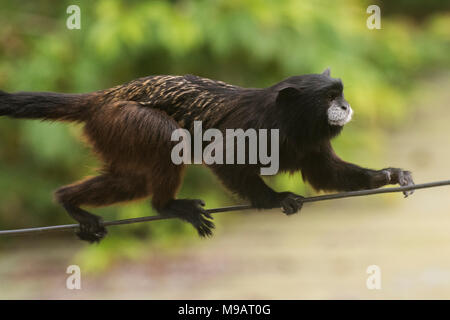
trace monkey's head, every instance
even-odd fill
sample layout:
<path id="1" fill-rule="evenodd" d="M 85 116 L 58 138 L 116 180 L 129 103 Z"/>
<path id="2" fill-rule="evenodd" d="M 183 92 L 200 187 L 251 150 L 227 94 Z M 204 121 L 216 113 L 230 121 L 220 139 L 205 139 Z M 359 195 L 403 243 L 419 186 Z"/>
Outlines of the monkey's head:
<path id="1" fill-rule="evenodd" d="M 345 99 L 343 93 L 343 85 L 340 79 L 331 78 L 330 73 L 330 69 L 326 69 L 322 74 L 310 74 L 290 77 L 274 86 L 277 95 L 276 100 L 276 105 L 283 119 L 282 123 L 289 124 L 290 130 L 288 131 L 298 130 L 298 135 L 306 136 L 312 138 L 322 137 L 326 136 L 330 138 L 336 135 L 341 131 L 343 126 L 351 120 L 353 112 L 349 104 Z"/>

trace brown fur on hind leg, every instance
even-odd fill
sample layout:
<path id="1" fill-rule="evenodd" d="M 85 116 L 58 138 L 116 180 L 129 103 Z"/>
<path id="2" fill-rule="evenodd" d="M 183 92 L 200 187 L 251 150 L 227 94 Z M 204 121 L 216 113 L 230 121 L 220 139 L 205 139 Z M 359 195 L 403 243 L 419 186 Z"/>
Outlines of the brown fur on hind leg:
<path id="1" fill-rule="evenodd" d="M 80 226 L 80 230 L 76 233 L 80 239 L 92 242 L 98 242 L 108 233 L 102 222 L 102 218 L 86 211 L 80 208 L 80 206 L 103 206 L 121 202 L 128 201 L 148 196 L 149 190 L 146 176 L 121 176 L 117 174 L 109 173 L 105 174 L 91 178 L 66 186 L 62 187 L 55 192 L 55 196 L 58 202 L 62 205 L 72 218 L 79 222 Z"/>

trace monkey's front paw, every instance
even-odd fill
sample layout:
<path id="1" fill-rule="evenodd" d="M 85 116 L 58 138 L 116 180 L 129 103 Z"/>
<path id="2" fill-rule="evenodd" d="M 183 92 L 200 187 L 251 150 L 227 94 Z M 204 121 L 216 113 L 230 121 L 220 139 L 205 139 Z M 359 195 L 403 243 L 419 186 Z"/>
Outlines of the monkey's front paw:
<path id="1" fill-rule="evenodd" d="M 291 215 L 296 213 L 301 209 L 303 204 L 302 199 L 303 201 L 304 197 L 293 193 L 291 192 L 282 192 L 278 194 L 280 205 L 286 215 Z"/>
<path id="2" fill-rule="evenodd" d="M 413 186 L 415 185 L 410 171 L 406 171 L 398 168 L 388 168 L 383 170 L 387 172 L 389 178 L 390 184 L 398 184 L 401 186 Z M 407 191 L 403 191 L 404 196 L 407 197 L 415 192 L 413 191 L 415 190 L 409 190 Z"/>

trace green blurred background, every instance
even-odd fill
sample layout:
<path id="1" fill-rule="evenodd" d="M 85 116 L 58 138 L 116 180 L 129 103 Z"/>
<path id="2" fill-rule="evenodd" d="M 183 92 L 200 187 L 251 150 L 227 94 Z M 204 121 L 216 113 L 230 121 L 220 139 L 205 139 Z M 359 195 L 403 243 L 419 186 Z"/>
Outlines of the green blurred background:
<path id="1" fill-rule="evenodd" d="M 386 151 L 392 133 L 398 131 L 418 107 L 417 96 L 427 79 L 448 75 L 450 67 L 450 14 L 448 1 L 334 1 L 258 0 L 170 1 L 1 1 L 0 6 L 0 89 L 7 91 L 89 92 L 114 86 L 139 77 L 155 74 L 195 74 L 243 86 L 262 87 L 270 85 L 292 75 L 321 72 L 331 66 L 332 76 L 343 79 L 346 97 L 355 110 L 355 117 L 334 144 L 340 156 L 367 166 L 381 167 L 392 159 Z M 17 121 L 1 118 L 0 124 L 0 227 L 4 229 L 72 223 L 66 213 L 52 202 L 52 192 L 58 187 L 95 173 L 97 162 L 80 140 L 81 126 L 33 121 Z M 46 237 L 0 238 L 0 256 L 11 261 L 0 269 L 0 293 L 2 278 L 5 284 L 15 266 L 11 248 L 32 248 L 39 251 L 51 251 L 55 242 L 66 243 L 72 254 L 67 262 L 75 261 L 91 273 L 106 272 L 119 261 L 139 261 L 151 251 L 178 252 L 200 245 L 191 227 L 177 221 L 115 227 L 100 245 L 90 246 L 76 243 L 73 234 L 57 234 Z M 180 196 L 202 198 L 210 208 L 238 203 L 205 168 L 192 166 L 188 171 Z M 95 210 L 107 219 L 138 217 L 153 214 L 147 201 L 118 207 Z M 299 175 L 281 175 L 267 181 L 276 188 L 308 194 L 314 192 L 303 183 Z M 366 26 L 366 7 L 377 3 L 381 8 L 381 30 L 369 30 Z M 67 7 L 75 3 L 81 7 L 81 30 L 66 29 Z M 218 229 L 240 224 L 240 216 L 231 215 L 218 218 Z"/>

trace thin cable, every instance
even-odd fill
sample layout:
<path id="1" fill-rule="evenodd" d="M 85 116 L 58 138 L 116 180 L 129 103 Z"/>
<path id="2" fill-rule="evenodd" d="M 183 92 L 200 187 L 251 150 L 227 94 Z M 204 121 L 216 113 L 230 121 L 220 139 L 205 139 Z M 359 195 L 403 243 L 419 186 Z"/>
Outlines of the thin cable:
<path id="1" fill-rule="evenodd" d="M 439 181 L 408 186 L 377 189 L 354 191 L 340 193 L 315 196 L 303 198 L 301 202 L 313 202 L 336 199 L 363 196 L 377 194 L 399 192 L 436 187 L 450 185 L 450 180 L 442 180 L 444 181 Z M 78 228 L 80 224 L 69 224 L 67 225 L 61 225 L 42 227 L 21 229 L 7 230 L 0 231 L 0 235 L 18 235 L 43 233 L 53 231 L 64 231 Z M 146 222 L 171 219 L 175 217 L 155 216 L 149 216 L 145 217 L 135 218 L 128 219 L 109 221 L 103 223 L 104 226 L 112 226 Z M 224 207 L 220 208 L 208 209 L 205 211 L 210 214 L 234 211 L 238 211 L 254 209 L 251 205 L 238 205 L 234 206 Z"/>

